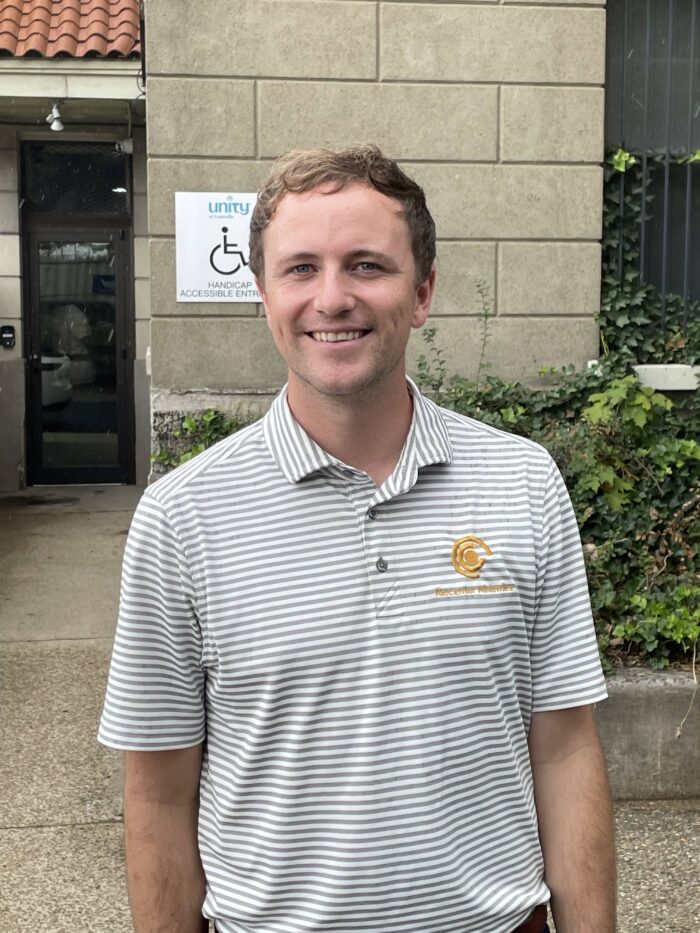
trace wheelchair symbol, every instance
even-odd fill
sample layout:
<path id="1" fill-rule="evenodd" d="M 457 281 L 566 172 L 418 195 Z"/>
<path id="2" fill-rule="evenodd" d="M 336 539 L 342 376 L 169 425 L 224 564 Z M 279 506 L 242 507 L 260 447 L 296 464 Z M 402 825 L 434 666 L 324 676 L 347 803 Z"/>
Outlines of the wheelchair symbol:
<path id="1" fill-rule="evenodd" d="M 210 264 L 215 271 L 222 275 L 227 276 L 233 275 L 245 266 L 248 266 L 248 261 L 246 260 L 242 251 L 236 248 L 239 244 L 229 242 L 227 235 L 228 233 L 228 227 L 221 227 L 223 235 L 221 243 L 216 245 L 212 250 L 210 254 Z M 223 256 L 239 257 L 233 268 L 220 268 L 215 259 L 216 254 L 221 249 Z M 224 265 L 229 265 L 229 263 L 221 263 Z"/>

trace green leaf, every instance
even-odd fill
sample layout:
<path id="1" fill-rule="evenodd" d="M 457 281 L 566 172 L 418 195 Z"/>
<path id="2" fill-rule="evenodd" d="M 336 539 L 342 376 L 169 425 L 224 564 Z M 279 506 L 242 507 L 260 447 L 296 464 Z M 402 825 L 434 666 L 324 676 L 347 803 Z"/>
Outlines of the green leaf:
<path id="1" fill-rule="evenodd" d="M 625 419 L 627 420 L 631 419 L 638 427 L 642 427 L 648 422 L 648 417 L 645 410 L 641 407 L 636 407 L 625 413 Z"/>
<path id="2" fill-rule="evenodd" d="M 593 424 L 605 423 L 611 416 L 611 411 L 600 402 L 595 402 L 594 404 L 585 409 L 583 413 L 587 420 Z"/>
<path id="3" fill-rule="evenodd" d="M 619 148 L 612 156 L 610 160 L 615 171 L 623 173 L 626 172 L 627 168 L 637 163 L 636 158 L 621 148 Z"/>

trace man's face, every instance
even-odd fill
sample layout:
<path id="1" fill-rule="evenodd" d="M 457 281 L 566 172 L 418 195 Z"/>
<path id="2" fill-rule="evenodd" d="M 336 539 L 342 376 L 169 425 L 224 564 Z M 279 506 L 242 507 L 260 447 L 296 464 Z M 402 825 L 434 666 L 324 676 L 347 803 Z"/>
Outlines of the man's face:
<path id="1" fill-rule="evenodd" d="M 290 393 L 339 397 L 380 392 L 405 377 L 405 349 L 411 329 L 423 326 L 428 315 L 434 284 L 434 271 L 424 283 L 416 286 L 416 271 L 407 228 L 398 203 L 365 184 L 354 183 L 334 193 L 329 185 L 301 194 L 288 194 L 281 200 L 264 234 L 264 283 L 259 283 L 267 319 L 277 347 L 289 366 Z"/>

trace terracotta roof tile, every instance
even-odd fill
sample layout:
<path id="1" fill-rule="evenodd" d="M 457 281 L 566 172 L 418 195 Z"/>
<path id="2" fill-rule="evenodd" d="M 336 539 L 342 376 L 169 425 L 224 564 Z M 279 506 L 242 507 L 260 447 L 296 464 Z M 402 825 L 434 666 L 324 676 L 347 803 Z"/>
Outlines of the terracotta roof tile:
<path id="1" fill-rule="evenodd" d="M 0 12 L 0 29 L 4 24 L 8 29 L 20 27 L 19 26 L 21 19 L 21 11 L 15 6 L 9 6 L 4 10 Z"/>
<path id="2" fill-rule="evenodd" d="M 69 25 L 77 32 L 80 25 L 80 13 L 77 9 L 70 7 L 64 7 L 55 19 L 55 28 L 61 29 Z"/>
<path id="3" fill-rule="evenodd" d="M 0 55 L 55 57 L 139 57 L 141 49 L 140 40 L 139 0 L 0 0 Z"/>

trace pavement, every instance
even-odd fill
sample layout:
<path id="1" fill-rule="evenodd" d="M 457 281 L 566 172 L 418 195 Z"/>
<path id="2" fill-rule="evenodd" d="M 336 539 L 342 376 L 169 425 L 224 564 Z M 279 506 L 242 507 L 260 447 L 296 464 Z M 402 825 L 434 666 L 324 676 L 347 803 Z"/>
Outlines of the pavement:
<path id="1" fill-rule="evenodd" d="M 127 530 L 140 490 L 132 487 L 36 487 L 20 494 L 0 496 L 0 740 L 0 766 L 0 933 L 132 933 L 124 879 L 120 756 L 98 745 L 95 738 L 102 702 L 118 598 L 120 564 Z M 616 802 L 620 888 L 620 933 L 697 933 L 700 921 L 700 800 Z"/>

